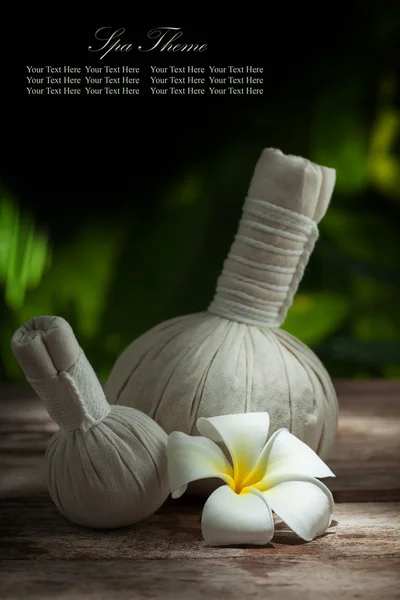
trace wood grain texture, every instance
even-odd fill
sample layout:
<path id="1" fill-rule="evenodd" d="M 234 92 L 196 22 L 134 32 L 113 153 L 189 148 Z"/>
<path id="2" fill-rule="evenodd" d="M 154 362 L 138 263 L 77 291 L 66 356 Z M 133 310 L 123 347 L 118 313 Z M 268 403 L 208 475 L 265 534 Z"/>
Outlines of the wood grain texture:
<path id="1" fill-rule="evenodd" d="M 387 559 L 384 563 L 371 559 L 355 559 L 351 561 L 342 557 L 332 560 L 313 559 L 305 561 L 301 558 L 285 559 L 242 559 L 192 560 L 185 558 L 178 561 L 173 559 L 152 560 L 86 562 L 74 561 L 67 562 L 12 561 L 0 563 L 1 600 L 14 600 L 18 598 L 28 598 L 32 600 L 140 600 L 144 599 L 181 600 L 259 600 L 324 600 L 328 599 L 353 600 L 394 600 L 400 598 L 399 580 L 396 574 L 400 566 L 399 559 Z"/>
<path id="2" fill-rule="evenodd" d="M 342 381 L 335 382 L 339 403 L 339 428 L 335 444 L 328 463 L 337 478 L 327 483 L 335 495 L 335 501 L 400 501 L 400 382 L 383 381 Z"/>
<path id="3" fill-rule="evenodd" d="M 203 503 L 201 499 L 185 497 L 175 501 L 169 499 L 158 512 L 139 524 L 119 530 L 95 531 L 70 524 L 55 508 L 47 493 L 44 477 L 44 450 L 57 428 L 29 387 L 0 387 L 0 599 L 5 600 L 25 599 L 96 600 L 154 599 L 177 600 L 256 598 L 285 600 L 338 598 L 365 599 L 373 598 L 400 599 L 400 414 L 400 382 L 336 382 L 340 408 L 339 432 L 329 463 L 337 477 L 327 481 L 334 493 L 336 503 L 333 523 L 326 534 L 309 543 L 303 542 L 276 517 L 275 537 L 267 546 L 208 547 L 202 538 L 200 524 Z"/>
<path id="4" fill-rule="evenodd" d="M 208 547 L 202 538 L 200 524 L 203 503 L 186 499 L 170 500 L 154 515 L 133 526 L 117 530 L 92 530 L 73 525 L 61 516 L 45 495 L 31 498 L 23 504 L 19 501 L 3 501 L 0 511 L 0 521 L 2 525 L 2 536 L 0 540 L 0 560 L 79 560 L 180 559 L 184 558 L 203 559 L 259 557 L 317 557 L 334 559 L 336 556 L 366 558 L 400 557 L 400 515 L 397 503 L 345 503 L 336 505 L 333 522 L 327 533 L 310 543 L 303 541 L 277 518 L 274 539 L 265 547 L 250 547 L 240 546 L 229 548 Z"/>

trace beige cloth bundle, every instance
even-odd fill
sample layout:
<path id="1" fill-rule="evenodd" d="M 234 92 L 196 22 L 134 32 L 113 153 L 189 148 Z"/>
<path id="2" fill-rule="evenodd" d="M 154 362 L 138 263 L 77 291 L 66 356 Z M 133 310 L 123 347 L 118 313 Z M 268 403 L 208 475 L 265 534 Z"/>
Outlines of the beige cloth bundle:
<path id="1" fill-rule="evenodd" d="M 55 504 L 62 514 L 75 523 L 94 528 L 113 528 L 132 524 L 150 515 L 162 505 L 169 493 L 166 469 L 166 433 L 146 415 L 132 408 L 109 405 L 97 377 L 79 345 L 69 324 L 61 317 L 38 317 L 30 320 L 15 332 L 12 338 L 12 349 L 29 382 L 43 401 L 50 415 L 61 428 L 52 438 L 46 452 L 46 465 L 48 489 Z"/>
<path id="2" fill-rule="evenodd" d="M 329 453 L 337 428 L 337 399 L 329 376 L 319 360 L 306 346 L 280 328 L 293 299 L 318 236 L 317 224 L 325 214 L 335 185 L 335 171 L 315 164 L 301 157 L 285 156 L 280 150 L 264 149 L 258 162 L 250 185 L 237 235 L 224 264 L 213 301 L 206 312 L 178 317 L 158 325 L 133 342 L 118 359 L 104 388 L 110 403 L 135 407 L 152 417 L 168 433 L 174 430 L 197 434 L 196 423 L 198 418 L 234 413 L 268 411 L 271 419 L 271 434 L 279 428 L 286 427 L 325 459 Z"/>

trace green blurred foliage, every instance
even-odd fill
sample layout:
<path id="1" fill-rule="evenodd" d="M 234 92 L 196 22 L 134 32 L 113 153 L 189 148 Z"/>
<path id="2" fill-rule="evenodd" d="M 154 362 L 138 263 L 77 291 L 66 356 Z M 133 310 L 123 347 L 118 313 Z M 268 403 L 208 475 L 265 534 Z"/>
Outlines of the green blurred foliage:
<path id="1" fill-rule="evenodd" d="M 376 188 L 384 195 L 400 201 L 400 180 L 399 159 L 395 152 L 396 144 L 398 144 L 400 137 L 400 111 L 393 106 L 394 97 L 396 90 L 396 85 L 395 78 L 392 76 L 383 79 L 380 89 L 380 104 L 371 134 L 370 149 L 368 160 L 368 166 L 372 180 Z"/>
<path id="2" fill-rule="evenodd" d="M 21 324 L 33 316 L 44 315 L 62 315 L 72 323 L 83 345 L 98 344 L 98 352 L 102 357 L 107 350 L 112 354 L 122 348 L 108 339 L 101 340 L 101 321 L 107 306 L 108 292 L 112 283 L 116 263 L 127 228 L 121 223 L 94 224 L 90 222 L 79 227 L 73 240 L 52 250 L 44 242 L 45 238 L 35 231 L 33 223 L 30 219 L 25 227 L 16 225 L 27 217 L 19 214 L 17 208 L 6 198 L 6 205 L 13 216 L 12 220 L 3 219 L 2 226 L 6 222 L 12 222 L 11 233 L 8 244 L 2 244 L 0 259 L 1 265 L 9 265 L 1 273 L 5 282 L 4 298 L 9 314 L 7 319 L 3 319 L 0 324 L 0 348 L 3 373 L 8 380 L 21 379 L 21 373 L 10 351 L 10 338 L 14 330 Z M 47 269 L 42 268 L 47 263 Z"/>
<path id="3" fill-rule="evenodd" d="M 337 331 L 344 321 L 349 316 L 351 309 L 351 301 L 348 297 L 336 293 L 322 292 L 311 292 L 307 293 L 298 293 L 288 314 L 283 327 L 286 330 L 309 346 L 313 346 L 321 342 Z"/>
<path id="4" fill-rule="evenodd" d="M 347 81 L 342 81 L 340 86 L 331 85 L 325 88 L 318 99 L 315 110 L 314 121 L 312 133 L 312 154 L 315 162 L 322 165 L 328 165 L 336 169 L 337 176 L 336 183 L 336 192 L 348 194 L 359 192 L 366 189 L 370 178 L 368 166 L 368 152 L 369 130 L 363 114 L 359 109 L 365 91 L 361 80 L 354 79 Z"/>
<path id="5" fill-rule="evenodd" d="M 49 265 L 51 260 L 51 253 L 49 248 L 47 236 L 42 232 L 36 230 L 34 219 L 29 215 L 20 215 L 18 207 L 11 197 L 4 193 L 0 197 L 0 283 L 4 289 L 5 302 L 14 312 L 23 306 L 27 290 L 37 288 L 46 269 Z"/>

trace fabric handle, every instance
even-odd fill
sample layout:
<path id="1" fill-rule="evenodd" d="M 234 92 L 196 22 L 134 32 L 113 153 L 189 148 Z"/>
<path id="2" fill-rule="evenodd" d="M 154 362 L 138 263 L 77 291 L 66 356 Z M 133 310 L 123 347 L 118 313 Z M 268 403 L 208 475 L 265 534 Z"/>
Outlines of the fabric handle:
<path id="1" fill-rule="evenodd" d="M 80 347 L 69 324 L 60 317 L 37 317 L 29 320 L 13 334 L 11 344 L 12 350 L 28 381 L 43 402 L 51 418 L 66 432 L 79 428 L 85 431 L 105 418 L 110 413 L 110 408 L 101 385 L 83 351 Z"/>

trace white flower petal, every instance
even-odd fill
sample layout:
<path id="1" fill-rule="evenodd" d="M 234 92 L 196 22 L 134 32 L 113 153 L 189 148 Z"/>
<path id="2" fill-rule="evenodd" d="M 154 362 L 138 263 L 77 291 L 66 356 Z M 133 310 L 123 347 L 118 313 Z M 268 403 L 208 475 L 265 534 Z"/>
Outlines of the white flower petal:
<path id="1" fill-rule="evenodd" d="M 257 484 L 257 488 L 261 490 L 266 487 L 271 487 L 268 483 L 269 477 L 282 476 L 286 473 L 312 476 L 321 478 L 328 477 L 336 477 L 329 468 L 308 445 L 300 440 L 286 429 L 280 429 L 273 434 L 262 452 L 255 466 L 244 482 L 244 486 Z"/>
<path id="2" fill-rule="evenodd" d="M 233 488 L 234 486 L 233 477 L 233 470 L 231 465 L 220 448 L 213 442 L 206 438 L 198 436 L 190 436 L 183 433 L 175 431 L 170 434 L 168 438 L 167 448 L 168 470 L 169 483 L 172 494 L 172 498 L 179 498 L 186 490 L 189 483 L 197 480 L 215 477 L 220 478 Z"/>
<path id="3" fill-rule="evenodd" d="M 306 541 L 310 541 L 325 532 L 331 523 L 333 514 L 334 504 L 331 492 L 323 483 L 311 477 L 301 476 L 295 480 L 281 481 L 277 479 L 277 484 L 262 493 L 271 509 L 298 535 Z"/>
<path id="4" fill-rule="evenodd" d="M 272 539 L 274 531 L 273 517 L 270 509 L 264 500 L 257 495 L 252 493 L 237 494 L 229 487 L 224 485 L 215 490 L 208 499 L 203 509 L 202 522 L 202 533 L 205 541 L 212 546 L 222 546 L 242 544 L 249 544 L 262 545 L 266 544 Z"/>
<path id="5" fill-rule="evenodd" d="M 258 413 L 249 413 L 229 415 L 206 418 L 202 417 L 197 420 L 197 427 L 200 434 L 218 443 L 223 442 L 226 446 L 232 458 L 236 483 L 239 485 L 252 469 L 256 462 L 266 442 L 268 436 L 269 422 L 269 415 L 265 412 Z"/>

